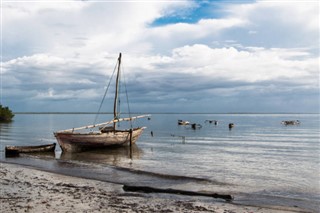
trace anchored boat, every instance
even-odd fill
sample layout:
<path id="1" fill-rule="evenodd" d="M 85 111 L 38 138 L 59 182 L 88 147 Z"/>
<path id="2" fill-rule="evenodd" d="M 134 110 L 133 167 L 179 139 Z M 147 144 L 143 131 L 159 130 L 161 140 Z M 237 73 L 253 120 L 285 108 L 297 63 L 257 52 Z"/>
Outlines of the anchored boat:
<path id="1" fill-rule="evenodd" d="M 123 121 L 132 121 L 138 118 L 146 117 L 151 115 L 144 115 L 133 117 L 123 118 L 119 118 L 118 107 L 118 97 L 120 77 L 121 54 L 120 52 L 116 67 L 117 71 L 116 80 L 116 84 L 114 100 L 114 106 L 113 113 L 114 115 L 113 120 L 107 122 L 76 128 L 75 128 L 54 132 L 54 136 L 55 136 L 63 152 L 81 152 L 83 151 L 101 148 L 117 145 L 123 145 L 134 144 L 138 139 L 141 134 L 146 127 L 141 127 L 126 129 L 121 130 L 116 128 L 116 123 Z M 98 131 L 78 132 L 79 130 L 97 128 L 95 127 L 100 127 Z"/>

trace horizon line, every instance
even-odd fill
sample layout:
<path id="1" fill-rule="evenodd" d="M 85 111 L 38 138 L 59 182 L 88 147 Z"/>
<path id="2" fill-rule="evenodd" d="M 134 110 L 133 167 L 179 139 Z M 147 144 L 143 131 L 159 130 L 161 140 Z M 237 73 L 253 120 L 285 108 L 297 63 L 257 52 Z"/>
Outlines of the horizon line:
<path id="1" fill-rule="evenodd" d="M 129 112 L 124 112 L 121 114 L 320 114 L 320 112 L 133 112 L 127 113 Z M 99 112 L 101 113 L 93 112 L 12 112 L 15 114 L 113 114 L 113 112 Z"/>

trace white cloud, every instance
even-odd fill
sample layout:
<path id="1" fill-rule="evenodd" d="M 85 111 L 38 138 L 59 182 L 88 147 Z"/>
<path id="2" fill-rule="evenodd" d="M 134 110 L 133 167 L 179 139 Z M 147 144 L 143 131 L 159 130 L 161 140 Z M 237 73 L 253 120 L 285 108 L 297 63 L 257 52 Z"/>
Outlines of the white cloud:
<path id="1" fill-rule="evenodd" d="M 194 45 L 173 49 L 171 56 L 148 56 L 124 55 L 123 60 L 127 81 L 133 93 L 144 94 L 150 100 L 157 96 L 157 101 L 188 99 L 200 93 L 204 96 L 211 95 L 226 97 L 253 90 L 258 87 L 261 94 L 269 90 L 269 85 L 276 84 L 288 89 L 305 86 L 309 89 L 317 89 L 319 85 L 318 58 L 310 57 L 307 52 L 297 49 L 277 49 L 249 48 L 245 50 L 239 50 L 235 48 L 211 48 L 205 45 Z M 12 79 L 4 85 L 5 89 L 15 87 L 20 90 L 21 94 L 25 91 L 33 91 L 29 93 L 24 93 L 23 96 L 29 95 L 29 98 L 36 100 L 55 100 L 65 101 L 75 99 L 99 99 L 103 93 L 103 87 L 108 79 L 107 75 L 111 75 L 117 55 L 107 55 L 108 60 L 101 58 L 94 63 L 90 62 L 81 63 L 77 61 L 44 55 L 37 55 L 15 59 L 3 64 L 6 70 L 3 79 Z M 15 93 L 15 98 L 19 97 L 20 93 Z"/>
<path id="2" fill-rule="evenodd" d="M 180 23 L 165 26 L 157 27 L 151 29 L 150 36 L 154 37 L 154 39 L 165 39 L 188 40 L 192 40 L 206 37 L 210 35 L 219 34 L 221 30 L 222 30 L 237 26 L 241 26 L 245 24 L 244 21 L 236 18 L 232 18 L 228 19 L 202 19 L 198 22 L 196 24 Z"/>
<path id="3" fill-rule="evenodd" d="M 64 101 L 64 100 L 68 101 L 74 99 L 87 99 L 100 98 L 101 96 L 96 93 L 96 90 L 91 90 L 93 89 L 87 90 L 66 90 L 62 92 L 61 91 L 57 91 L 51 87 L 46 90 L 48 91 L 37 91 L 31 99 L 32 100 L 39 100 L 44 101 L 42 100 L 59 101 Z"/>
<path id="4" fill-rule="evenodd" d="M 298 88 L 299 91 L 317 91 L 319 87 L 319 59 L 317 42 L 319 34 L 319 10 L 315 1 L 291 4 L 287 2 L 264 1 L 248 4 L 227 4 L 223 7 L 226 13 L 225 17 L 201 18 L 196 23 L 176 23 L 153 27 L 152 22 L 158 18 L 168 15 L 172 16 L 177 10 L 194 8 L 197 3 L 188 1 L 161 2 L 157 1 L 147 2 L 107 2 L 72 1 L 62 4 L 51 2 L 3 2 L 3 62 L 2 72 L 4 81 L 2 86 L 6 96 L 18 100 L 24 96 L 36 101 L 64 101 L 90 98 L 96 101 L 114 67 L 118 53 L 123 52 L 123 59 L 126 76 L 131 82 L 131 91 L 139 95 L 136 102 L 149 100 L 156 96 L 158 101 L 175 100 L 191 101 L 196 98 L 217 97 L 235 97 L 239 95 L 269 92 L 273 94 L 277 94 L 277 87 L 289 92 Z"/>
<path id="5" fill-rule="evenodd" d="M 231 17 L 236 17 L 246 22 L 247 23 L 246 27 L 249 33 L 254 32 L 257 37 L 255 41 L 261 45 L 261 41 L 265 45 L 274 47 L 275 45 L 285 47 L 299 47 L 306 46 L 314 48 L 317 47 L 315 43 L 319 43 L 319 1 L 257 1 L 256 3 L 231 5 L 225 9 Z M 238 38 L 245 40 L 245 38 Z"/>
<path id="6" fill-rule="evenodd" d="M 85 57 L 90 57 L 104 51 L 119 51 L 124 49 L 128 51 L 144 51 L 150 49 L 150 44 L 143 42 L 146 27 L 154 20 L 162 15 L 167 9 L 181 7 L 189 7 L 190 2 L 160 2 L 156 1 L 146 2 L 108 2 L 70 1 L 60 4 L 44 1 L 46 2 L 30 2 L 26 3 L 14 2 L 4 2 L 3 15 L 3 35 L 5 42 L 4 52 L 9 55 L 11 48 L 21 45 L 13 54 L 15 56 L 20 56 L 45 52 L 66 57 L 71 57 L 77 55 L 82 55 Z"/>
<path id="7" fill-rule="evenodd" d="M 229 5 L 225 10 L 231 15 L 229 16 L 235 16 L 242 19 L 246 20 L 253 26 L 262 21 L 268 21 L 272 22 L 276 20 L 275 24 L 281 24 L 284 26 L 289 25 L 300 26 L 299 30 L 317 31 L 319 27 L 318 25 L 319 21 L 318 17 L 319 9 L 319 2 L 314 0 L 306 1 L 267 1 L 261 0 L 254 3 Z"/>
<path id="8" fill-rule="evenodd" d="M 308 55 L 308 53 L 302 50 L 290 49 L 257 49 L 249 48 L 245 50 L 239 50 L 235 48 L 211 48 L 205 45 L 194 45 L 192 46 L 186 46 L 179 48 L 173 50 L 173 59 L 171 63 L 177 67 L 176 72 L 188 73 L 207 76 L 209 78 L 222 78 L 232 80 L 237 80 L 247 82 L 251 82 L 271 80 L 277 80 L 281 78 L 287 78 L 299 82 L 304 80 L 308 82 L 312 81 L 314 85 L 315 73 L 317 72 L 318 58 L 311 58 L 308 60 L 296 58 L 299 57 Z"/>

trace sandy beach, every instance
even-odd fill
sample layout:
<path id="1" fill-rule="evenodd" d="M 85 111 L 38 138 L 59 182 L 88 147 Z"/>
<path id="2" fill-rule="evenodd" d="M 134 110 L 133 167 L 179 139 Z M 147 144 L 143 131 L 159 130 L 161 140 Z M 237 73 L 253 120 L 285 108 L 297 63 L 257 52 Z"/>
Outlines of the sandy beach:
<path id="1" fill-rule="evenodd" d="M 123 185 L 61 175 L 42 171 L 18 165 L 2 163 L 0 165 L 1 188 L 0 197 L 0 212 L 206 212 L 229 213 L 278 212 L 304 212 L 297 209 L 291 208 L 260 207 L 237 205 L 219 200 L 213 199 L 210 202 L 201 200 L 194 196 L 187 196 L 169 195 L 165 196 L 161 194 L 129 193 L 122 190 Z"/>

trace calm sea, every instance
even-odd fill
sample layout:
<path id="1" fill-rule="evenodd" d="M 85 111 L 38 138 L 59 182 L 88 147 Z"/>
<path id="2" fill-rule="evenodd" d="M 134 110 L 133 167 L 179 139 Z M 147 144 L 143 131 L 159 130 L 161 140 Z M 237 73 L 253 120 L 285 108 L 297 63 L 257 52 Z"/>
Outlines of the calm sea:
<path id="1" fill-rule="evenodd" d="M 146 186 L 221 193 L 233 195 L 236 203 L 298 207 L 315 212 L 319 212 L 320 184 L 320 137 L 319 114 L 153 114 L 150 119 L 141 119 L 133 124 L 148 127 L 131 151 L 128 147 L 109 150 L 103 150 L 74 154 L 62 153 L 58 145 L 54 155 L 22 155 L 18 158 L 4 158 L 4 145 L 36 145 L 52 143 L 56 141 L 53 135 L 54 131 L 92 124 L 96 115 L 90 114 L 17 114 L 12 123 L 0 123 L 1 143 L 0 157 L 2 161 L 28 165 L 49 171 L 117 183 Z M 203 125 L 198 129 L 194 130 L 189 126 L 180 126 L 176 123 L 180 119 Z M 281 124 L 281 120 L 299 120 L 302 124 L 295 126 L 285 126 Z M 111 119 L 111 115 L 103 114 L 99 116 L 98 122 Z M 218 125 L 204 121 L 207 120 L 218 120 Z M 235 123 L 234 129 L 228 129 L 228 123 Z"/>

